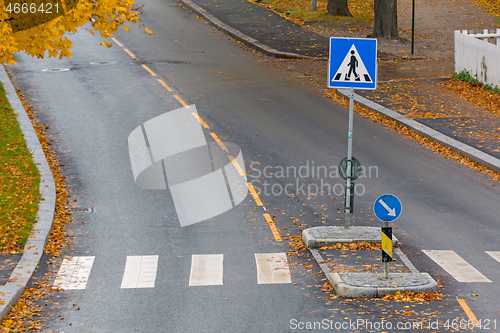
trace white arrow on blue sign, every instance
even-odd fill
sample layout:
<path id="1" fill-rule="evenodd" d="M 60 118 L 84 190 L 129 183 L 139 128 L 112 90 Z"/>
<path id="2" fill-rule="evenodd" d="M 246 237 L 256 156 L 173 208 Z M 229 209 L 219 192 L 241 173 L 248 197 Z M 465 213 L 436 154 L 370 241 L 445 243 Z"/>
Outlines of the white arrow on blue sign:
<path id="1" fill-rule="evenodd" d="M 385 194 L 376 199 L 373 207 L 375 215 L 381 220 L 385 222 L 390 222 L 396 220 L 400 216 L 402 209 L 402 205 L 399 199 L 395 196 L 391 194 Z"/>
<path id="2" fill-rule="evenodd" d="M 359 38 L 330 38 L 330 50 L 328 74 L 328 88 L 342 88 L 367 89 L 376 89 L 377 83 L 377 39 Z"/>

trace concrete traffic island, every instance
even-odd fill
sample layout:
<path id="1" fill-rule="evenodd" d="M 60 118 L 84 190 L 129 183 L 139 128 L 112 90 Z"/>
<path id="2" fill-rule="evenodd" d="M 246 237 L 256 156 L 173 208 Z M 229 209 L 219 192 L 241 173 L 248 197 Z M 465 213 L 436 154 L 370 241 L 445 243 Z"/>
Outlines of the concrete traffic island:
<path id="1" fill-rule="evenodd" d="M 348 229 L 338 226 L 325 226 L 323 227 L 316 227 L 303 230 L 302 237 L 303 243 L 310 249 L 320 248 L 321 247 L 334 245 L 338 243 L 355 243 L 364 241 L 370 243 L 381 243 L 381 229 L 376 227 L 360 226 L 352 226 Z M 393 235 L 393 247 L 398 247 L 399 243 L 396 237 Z"/>
<path id="2" fill-rule="evenodd" d="M 331 246 L 340 243 L 356 243 L 360 242 L 381 243 L 381 229 L 376 227 L 353 226 L 348 229 L 338 226 L 328 226 L 326 227 L 316 227 L 303 230 L 302 237 L 303 242 L 313 255 L 334 289 L 337 295 L 345 297 L 356 298 L 368 298 L 383 297 L 388 294 L 403 293 L 409 291 L 417 293 L 422 292 L 436 292 L 438 289 L 438 284 L 429 274 L 419 272 L 399 249 L 393 251 L 398 254 L 411 272 L 389 272 L 387 280 L 382 273 L 364 272 L 359 272 L 338 273 L 332 272 L 330 268 L 319 252 L 318 248 Z M 393 235 L 393 246 L 395 247 L 400 245 L 397 239 Z"/>
<path id="3" fill-rule="evenodd" d="M 398 292 L 403 293 L 407 291 L 416 292 L 436 292 L 438 289 L 438 283 L 427 273 L 389 273 L 389 278 L 385 280 L 384 274 L 370 273 L 329 273 L 327 277 L 334 289 L 337 295 L 354 298 L 360 298 L 358 297 L 368 298 L 383 297 L 388 294 L 394 294 Z"/>

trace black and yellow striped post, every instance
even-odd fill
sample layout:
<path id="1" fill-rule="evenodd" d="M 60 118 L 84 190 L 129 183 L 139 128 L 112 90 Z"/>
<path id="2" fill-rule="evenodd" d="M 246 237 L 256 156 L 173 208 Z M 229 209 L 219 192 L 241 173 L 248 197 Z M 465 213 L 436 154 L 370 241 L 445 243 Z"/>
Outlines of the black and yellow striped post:
<path id="1" fill-rule="evenodd" d="M 384 271 L 385 277 L 387 280 L 388 276 L 388 262 L 389 262 L 393 261 L 392 242 L 392 227 L 386 227 L 388 226 L 380 228 L 382 229 L 381 237 L 382 257 L 382 261 L 384 264 Z"/>

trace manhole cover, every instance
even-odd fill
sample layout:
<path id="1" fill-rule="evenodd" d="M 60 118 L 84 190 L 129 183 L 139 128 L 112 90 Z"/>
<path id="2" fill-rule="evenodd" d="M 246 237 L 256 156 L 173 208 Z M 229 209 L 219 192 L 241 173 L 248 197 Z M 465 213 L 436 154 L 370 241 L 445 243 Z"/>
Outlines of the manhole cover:
<path id="1" fill-rule="evenodd" d="M 45 69 L 40 70 L 43 72 L 61 72 L 68 71 L 71 69 L 67 68 L 47 68 Z"/>

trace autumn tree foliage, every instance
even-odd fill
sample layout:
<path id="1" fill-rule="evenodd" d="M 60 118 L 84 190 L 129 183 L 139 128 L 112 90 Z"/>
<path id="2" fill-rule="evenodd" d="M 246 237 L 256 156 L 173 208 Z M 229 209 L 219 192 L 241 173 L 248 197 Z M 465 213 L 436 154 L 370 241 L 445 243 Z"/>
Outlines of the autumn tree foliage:
<path id="1" fill-rule="evenodd" d="M 127 22 L 132 23 L 139 23 L 140 8 L 134 10 L 134 0 L 8 0 L 0 0 L 0 63 L 16 64 L 14 54 L 21 51 L 34 57 L 43 58 L 48 55 L 50 57 L 71 57 L 72 42 L 66 34 L 76 32 L 77 28 L 88 24 L 90 33 L 98 32 L 104 39 L 113 36 L 121 25 Z M 101 45 L 110 46 L 111 44 L 104 42 Z M 151 33 L 147 28 L 146 32 Z"/>
<path id="2" fill-rule="evenodd" d="M 327 11 L 328 15 L 339 16 L 343 16 L 352 17 L 352 15 L 349 10 L 348 7 L 348 0 L 328 0 L 327 9 Z"/>

